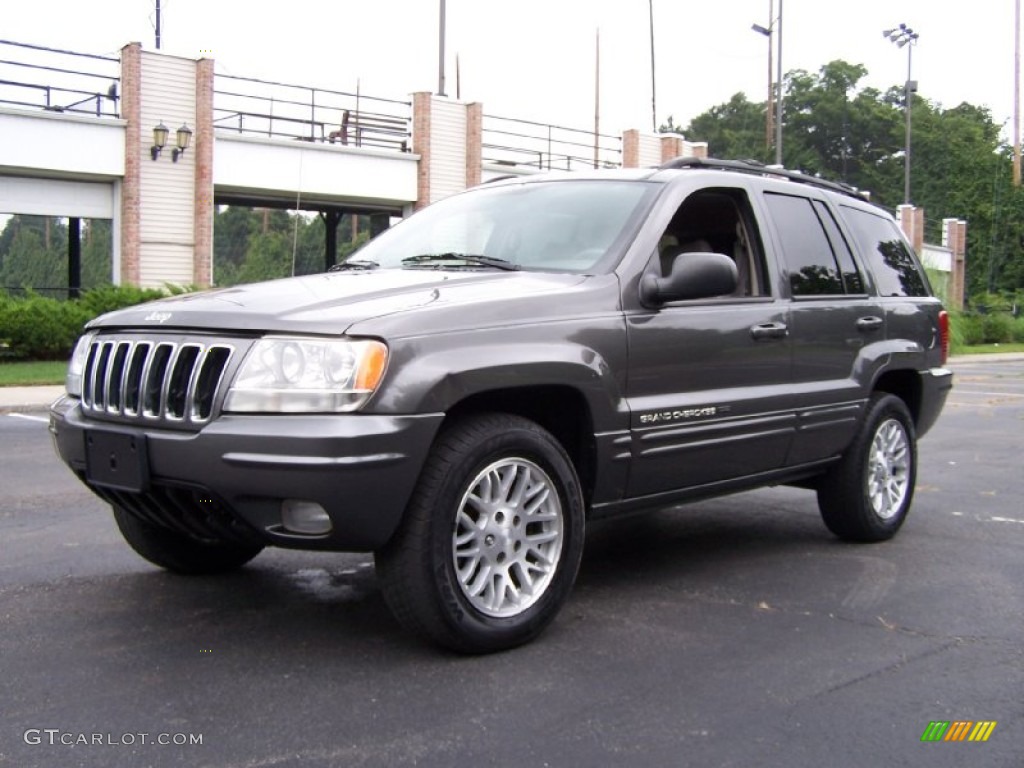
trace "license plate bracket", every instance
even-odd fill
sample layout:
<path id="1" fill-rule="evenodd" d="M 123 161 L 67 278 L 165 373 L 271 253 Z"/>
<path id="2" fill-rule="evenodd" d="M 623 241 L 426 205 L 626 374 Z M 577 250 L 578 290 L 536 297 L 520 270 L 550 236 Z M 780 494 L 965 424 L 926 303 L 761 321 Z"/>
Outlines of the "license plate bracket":
<path id="1" fill-rule="evenodd" d="M 137 432 L 92 429 L 85 432 L 86 477 L 90 483 L 122 491 L 139 492 L 145 491 L 149 484 L 149 468 L 146 436 Z"/>

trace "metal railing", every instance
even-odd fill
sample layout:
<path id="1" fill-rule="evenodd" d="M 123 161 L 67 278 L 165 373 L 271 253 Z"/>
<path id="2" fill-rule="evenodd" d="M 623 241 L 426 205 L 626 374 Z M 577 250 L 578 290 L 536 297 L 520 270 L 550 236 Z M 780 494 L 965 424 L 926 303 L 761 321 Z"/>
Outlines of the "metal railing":
<path id="1" fill-rule="evenodd" d="M 578 170 L 586 168 L 620 168 L 622 161 L 621 137 L 550 124 L 484 114 L 482 136 L 483 162 L 512 167 L 535 168 L 539 170 Z"/>
<path id="2" fill-rule="evenodd" d="M 75 52 L 0 39 L 0 104 L 21 108 L 40 109 L 57 112 L 93 115 L 97 117 L 118 117 L 120 58 Z M 86 72 L 86 61 L 92 67 Z"/>
<path id="3" fill-rule="evenodd" d="M 220 74 L 215 75 L 214 105 L 214 125 L 216 129 L 250 135 L 367 147 L 403 152 L 411 151 L 411 102 L 341 91 Z"/>

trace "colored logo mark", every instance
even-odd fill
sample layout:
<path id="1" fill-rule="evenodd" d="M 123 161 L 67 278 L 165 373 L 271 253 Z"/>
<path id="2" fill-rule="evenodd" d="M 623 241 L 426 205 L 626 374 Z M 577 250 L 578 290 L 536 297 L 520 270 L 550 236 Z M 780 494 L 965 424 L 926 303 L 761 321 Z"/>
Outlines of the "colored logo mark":
<path id="1" fill-rule="evenodd" d="M 997 725 L 997 721 L 931 721 L 920 738 L 922 742 L 954 741 L 959 742 L 965 741 L 984 742 L 988 740 Z"/>

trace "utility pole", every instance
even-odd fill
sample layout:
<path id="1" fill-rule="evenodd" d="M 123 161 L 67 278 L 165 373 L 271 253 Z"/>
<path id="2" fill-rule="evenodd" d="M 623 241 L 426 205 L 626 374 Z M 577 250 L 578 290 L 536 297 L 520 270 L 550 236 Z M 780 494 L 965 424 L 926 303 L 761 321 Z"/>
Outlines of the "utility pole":
<path id="1" fill-rule="evenodd" d="M 652 96 L 652 131 L 657 133 L 658 128 L 656 114 L 656 89 L 655 66 L 654 30 L 653 11 L 653 0 L 649 0 L 650 39 Z"/>
<path id="2" fill-rule="evenodd" d="M 777 93 L 775 102 L 776 106 L 776 115 L 775 124 L 776 140 L 775 163 L 779 166 L 783 166 L 782 132 L 784 95 L 783 90 L 783 66 L 782 62 L 783 40 L 783 0 L 779 0 L 779 12 L 777 21 L 778 35 L 777 74 L 776 83 Z"/>
<path id="3" fill-rule="evenodd" d="M 595 169 L 599 167 L 599 140 L 600 118 L 600 29 L 598 28 L 596 32 L 595 89 L 594 137 L 593 158 L 593 165 Z"/>
<path id="4" fill-rule="evenodd" d="M 1020 76 L 1021 20 L 1021 5 L 1020 0 L 1015 0 L 1015 22 L 1014 26 L 1015 34 L 1015 66 L 1014 89 L 1014 128 L 1013 161 L 1013 183 L 1015 187 L 1021 186 L 1021 136 L 1020 113 Z"/>
<path id="5" fill-rule="evenodd" d="M 161 47 L 161 4 L 160 0 L 156 0 L 155 9 L 155 46 L 158 51 Z"/>
<path id="6" fill-rule="evenodd" d="M 445 46 L 446 24 L 446 4 L 445 0 L 440 0 L 439 19 L 439 63 L 438 88 L 437 95 L 442 97 L 446 96 L 445 89 Z"/>

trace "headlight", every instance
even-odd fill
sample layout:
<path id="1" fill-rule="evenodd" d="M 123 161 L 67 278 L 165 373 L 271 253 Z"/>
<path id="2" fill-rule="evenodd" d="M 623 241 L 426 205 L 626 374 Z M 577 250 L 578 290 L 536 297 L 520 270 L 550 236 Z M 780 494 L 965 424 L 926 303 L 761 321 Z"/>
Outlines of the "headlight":
<path id="1" fill-rule="evenodd" d="M 96 332 L 90 332 L 81 336 L 78 340 L 71 357 L 66 376 L 66 390 L 69 396 L 80 398 L 82 393 L 82 380 L 88 357 L 90 347 Z"/>
<path id="2" fill-rule="evenodd" d="M 241 366 L 227 395 L 224 410 L 228 412 L 349 412 L 360 408 L 375 390 L 384 374 L 388 355 L 387 347 L 377 340 L 336 340 L 304 338 L 268 337 L 257 342 L 250 350 Z"/>

